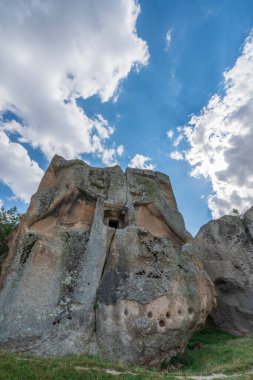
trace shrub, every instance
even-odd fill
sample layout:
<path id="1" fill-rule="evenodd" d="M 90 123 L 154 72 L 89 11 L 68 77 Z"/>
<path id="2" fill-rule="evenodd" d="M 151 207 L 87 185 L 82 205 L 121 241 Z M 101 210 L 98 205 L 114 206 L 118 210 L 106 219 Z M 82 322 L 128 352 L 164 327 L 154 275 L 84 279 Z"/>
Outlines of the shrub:
<path id="1" fill-rule="evenodd" d="M 19 222 L 19 219 L 20 215 L 18 212 L 16 207 L 13 207 L 7 210 L 2 206 L 0 209 L 0 260 L 7 254 L 8 250 L 8 239 L 11 232 L 14 228 Z"/>

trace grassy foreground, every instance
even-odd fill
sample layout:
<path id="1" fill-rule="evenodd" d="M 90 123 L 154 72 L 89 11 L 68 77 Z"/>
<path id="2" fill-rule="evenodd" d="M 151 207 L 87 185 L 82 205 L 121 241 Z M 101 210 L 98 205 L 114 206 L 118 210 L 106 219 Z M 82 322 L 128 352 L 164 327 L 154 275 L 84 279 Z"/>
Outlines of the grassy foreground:
<path id="1" fill-rule="evenodd" d="M 217 374 L 227 375 L 226 379 L 253 380 L 253 338 L 242 338 L 234 337 L 226 333 L 212 329 L 206 329 L 201 332 L 197 333 L 189 343 L 185 354 L 178 357 L 174 358 L 170 364 L 171 372 L 167 370 L 158 370 L 154 369 L 148 370 L 134 366 L 128 366 L 101 360 L 95 357 L 85 355 L 79 356 L 70 356 L 62 358 L 39 358 L 32 356 L 13 354 L 8 354 L 0 351 L 0 380 L 58 380 L 105 379 L 121 379 L 126 380 L 155 379 L 159 380 L 166 379 L 191 379 L 191 376 L 195 376 Z M 214 379 L 223 378 L 217 375 Z M 178 369 L 174 369 L 179 365 L 183 365 Z"/>

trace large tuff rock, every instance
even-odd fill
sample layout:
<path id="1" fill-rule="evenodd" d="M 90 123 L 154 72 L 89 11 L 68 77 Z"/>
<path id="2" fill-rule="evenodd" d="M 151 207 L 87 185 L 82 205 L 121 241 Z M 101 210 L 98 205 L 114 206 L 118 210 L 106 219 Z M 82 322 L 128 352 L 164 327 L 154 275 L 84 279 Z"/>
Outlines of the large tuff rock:
<path id="1" fill-rule="evenodd" d="M 217 326 L 222 329 L 237 335 L 246 335 L 253 336 L 253 206 L 242 217 L 236 216 L 225 216 L 217 220 L 213 220 L 201 228 L 195 239 L 195 243 L 202 255 L 207 272 L 211 277 L 216 287 L 217 295 L 217 308 L 212 312 L 212 317 Z"/>
<path id="2" fill-rule="evenodd" d="M 177 208 L 169 178 L 164 174 L 147 170 L 127 169 L 125 175 L 119 166 L 103 169 L 93 168 L 78 160 L 67 161 L 59 156 L 55 156 L 18 227 L 12 236 L 9 253 L 3 262 L 0 280 L 1 284 L 0 303 L 0 347 L 11 350 L 27 351 L 39 354 L 60 355 L 75 353 L 93 353 L 105 358 L 153 366 L 183 350 L 191 334 L 203 325 L 214 304 L 214 289 L 211 280 L 190 251 L 185 251 L 181 248 L 191 237 L 185 228 L 183 219 Z"/>

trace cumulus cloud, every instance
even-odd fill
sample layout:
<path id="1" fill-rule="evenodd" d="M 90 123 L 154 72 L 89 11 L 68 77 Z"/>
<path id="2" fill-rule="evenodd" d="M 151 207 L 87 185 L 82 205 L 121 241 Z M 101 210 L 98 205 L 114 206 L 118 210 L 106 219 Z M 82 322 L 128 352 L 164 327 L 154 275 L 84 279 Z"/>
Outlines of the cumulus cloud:
<path id="1" fill-rule="evenodd" d="M 153 170 L 156 166 L 156 165 L 152 163 L 151 158 L 140 154 L 136 154 L 131 160 L 128 166 L 134 168 L 144 169 Z"/>
<path id="2" fill-rule="evenodd" d="M 170 30 L 168 30 L 166 34 L 165 40 L 166 44 L 165 50 L 168 50 L 170 46 L 171 42 L 171 37 L 172 31 Z"/>
<path id="3" fill-rule="evenodd" d="M 188 125 L 183 129 L 190 147 L 186 154 L 186 159 L 193 167 L 191 175 L 196 177 L 201 175 L 210 180 L 212 184 L 214 194 L 209 196 L 208 204 L 214 218 L 230 213 L 232 209 L 244 210 L 253 204 L 253 151 L 252 146 L 253 136 L 253 37 L 252 31 L 245 42 L 241 53 L 233 67 L 224 73 L 224 96 L 216 94 L 211 98 L 206 107 L 204 107 L 199 115 L 192 116 Z"/>
<path id="4" fill-rule="evenodd" d="M 147 43 L 137 36 L 136 23 L 140 8 L 136 0 L 77 0 L 73 2 L 65 0 L 29 0 L 22 2 L 15 0 L 10 2 L 4 1 L 0 3 L 0 116 L 1 146 L 10 145 L 0 163 L 0 177 L 12 190 L 17 196 L 27 200 L 34 189 L 34 181 L 38 183 L 42 171 L 30 157 L 22 144 L 27 143 L 42 152 L 49 161 L 55 152 L 67 158 L 79 157 L 85 153 L 92 153 L 100 157 L 103 163 L 110 165 L 115 164 L 117 154 L 123 154 L 123 147 L 108 146 L 107 142 L 114 130 L 102 116 L 98 115 L 92 119 L 85 114 L 85 110 L 76 105 L 79 97 L 86 99 L 94 95 L 99 95 L 103 103 L 116 95 L 122 79 L 126 78 L 132 68 L 139 69 L 141 65 L 147 64 L 149 57 Z M 29 171 L 31 179 L 26 185 L 22 184 L 24 177 L 15 176 L 16 166 L 25 156 L 24 170 Z M 12 124 L 5 122 L 4 116 L 7 110 L 17 115 L 20 121 Z M 13 132 L 18 137 L 15 141 L 16 159 L 12 154 L 14 147 L 11 138 Z M 7 160 L 11 163 L 9 176 L 4 168 Z"/>
<path id="5" fill-rule="evenodd" d="M 173 159 L 178 160 L 183 160 L 184 158 L 183 154 L 179 151 L 174 151 L 172 152 L 171 152 L 169 156 Z"/>
<path id="6" fill-rule="evenodd" d="M 5 183 L 11 188 L 14 194 L 18 194 L 18 196 L 23 202 L 28 202 L 31 194 L 35 191 L 42 176 L 43 172 L 35 161 L 31 160 L 27 152 L 21 144 L 11 142 L 7 135 L 0 130 L 0 162 L 5 164 L 1 164 L 1 175 L 4 179 Z"/>

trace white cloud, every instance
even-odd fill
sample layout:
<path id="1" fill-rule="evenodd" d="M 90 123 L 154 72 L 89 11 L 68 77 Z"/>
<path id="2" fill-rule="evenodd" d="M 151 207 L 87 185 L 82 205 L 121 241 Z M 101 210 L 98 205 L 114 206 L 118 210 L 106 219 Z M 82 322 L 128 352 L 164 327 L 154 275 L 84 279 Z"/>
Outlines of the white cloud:
<path id="1" fill-rule="evenodd" d="M 129 167 L 142 169 L 155 170 L 153 169 L 157 166 L 153 164 L 152 165 L 151 158 L 140 154 L 136 154 L 131 160 L 129 164 Z"/>
<path id="2" fill-rule="evenodd" d="M 117 148 L 117 152 L 118 156 L 120 156 L 121 157 L 124 152 L 124 146 L 123 145 L 119 145 Z"/>
<path id="3" fill-rule="evenodd" d="M 215 218 L 230 212 L 234 208 L 242 211 L 253 204 L 253 170 L 252 166 L 253 158 L 253 150 L 252 145 L 253 137 L 253 38 L 252 32 L 245 42 L 242 52 L 233 67 L 224 73 L 224 96 L 214 95 L 198 116 L 193 116 L 184 131 L 190 147 L 186 155 L 187 161 L 194 167 L 191 173 L 192 176 L 203 176 L 211 181 L 214 194 L 209 197 L 208 202 L 212 214 Z"/>
<path id="4" fill-rule="evenodd" d="M 168 132 L 167 130 L 167 137 L 170 139 L 172 139 L 174 135 L 174 131 L 173 130 L 169 130 Z"/>
<path id="5" fill-rule="evenodd" d="M 108 139 L 110 136 L 114 131 L 115 130 L 111 127 L 109 125 L 108 121 L 104 119 L 102 115 L 99 114 L 95 120 L 94 121 L 94 127 L 97 131 L 98 132 L 98 136 L 102 139 Z"/>
<path id="6" fill-rule="evenodd" d="M 34 193 L 43 174 L 43 172 L 35 161 L 31 160 L 27 152 L 22 145 L 15 143 L 11 142 L 6 134 L 0 130 L 0 162 L 4 163 L 1 167 L 1 175 L 4 179 L 5 183 L 11 188 L 14 194 L 18 194 L 18 197 L 23 201 L 28 202 L 30 198 L 31 193 Z"/>
<path id="7" fill-rule="evenodd" d="M 170 46 L 171 42 L 171 38 L 172 32 L 171 30 L 168 30 L 166 34 L 165 40 L 166 44 L 165 50 L 168 50 Z"/>
<path id="8" fill-rule="evenodd" d="M 0 209 L 3 205 L 3 202 L 1 198 L 0 201 Z"/>
<path id="9" fill-rule="evenodd" d="M 181 132 L 175 140 L 174 139 L 173 146 L 177 147 L 184 138 L 184 134 L 182 133 Z"/>
<path id="10" fill-rule="evenodd" d="M 21 183 L 24 177 L 15 176 L 16 171 L 11 149 L 6 151 L 6 155 L 0 162 L 0 177 L 8 185 L 17 196 L 27 200 L 34 189 L 33 181 L 38 181 L 43 171 L 29 157 L 22 143 L 27 142 L 34 148 L 42 151 L 49 161 L 55 152 L 67 158 L 79 157 L 84 153 L 92 153 L 101 158 L 102 162 L 109 165 L 116 162 L 116 156 L 123 148 L 108 147 L 107 142 L 114 130 L 100 114 L 94 119 L 89 118 L 83 109 L 77 106 L 76 99 L 80 97 L 86 99 L 94 95 L 99 95 L 102 101 L 107 101 L 118 93 L 119 85 L 133 67 L 137 69 L 148 62 L 148 45 L 136 35 L 136 20 L 140 11 L 139 5 L 133 0 L 77 0 L 73 2 L 65 0 L 29 0 L 23 1 L 14 0 L 10 2 L 0 2 L 0 95 L 0 115 L 7 110 L 14 112 L 24 122 L 9 124 L 0 119 L 1 144 L 6 144 L 6 135 L 15 132 L 20 137 L 15 143 L 20 160 L 26 155 L 25 170 L 32 170 L 30 187 Z M 10 162 L 9 177 L 4 169 L 6 161 Z M 9 141 L 9 147 L 13 147 Z"/>
<path id="11" fill-rule="evenodd" d="M 170 157 L 173 159 L 178 160 L 183 160 L 184 158 L 183 154 L 181 152 L 177 151 L 174 151 L 170 153 Z"/>

